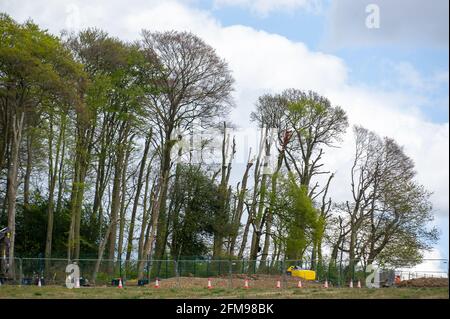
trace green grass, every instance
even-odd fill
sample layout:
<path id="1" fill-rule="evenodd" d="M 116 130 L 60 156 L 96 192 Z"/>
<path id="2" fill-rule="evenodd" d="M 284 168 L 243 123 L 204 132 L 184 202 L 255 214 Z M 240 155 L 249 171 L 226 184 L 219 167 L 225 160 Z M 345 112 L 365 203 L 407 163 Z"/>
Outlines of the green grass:
<path id="1" fill-rule="evenodd" d="M 335 289 L 294 289 L 251 289 L 245 290 L 241 288 L 229 289 L 219 288 L 209 289 L 201 288 L 179 289 L 174 288 L 164 289 L 165 288 L 155 289 L 152 287 L 126 287 L 122 289 L 112 287 L 104 288 L 91 288 L 69 289 L 62 287 L 10 286 L 0 286 L 0 298 L 4 299 L 15 298 L 33 298 L 37 299 L 41 298 L 62 299 L 93 299 L 97 298 L 104 299 L 140 299 L 163 298 L 236 298 L 241 299 L 252 298 L 315 299 L 347 299 L 351 298 L 364 299 L 390 299 L 431 298 L 448 299 L 449 295 L 448 288 L 395 288 L 373 289 L 351 289 L 347 288 Z"/>

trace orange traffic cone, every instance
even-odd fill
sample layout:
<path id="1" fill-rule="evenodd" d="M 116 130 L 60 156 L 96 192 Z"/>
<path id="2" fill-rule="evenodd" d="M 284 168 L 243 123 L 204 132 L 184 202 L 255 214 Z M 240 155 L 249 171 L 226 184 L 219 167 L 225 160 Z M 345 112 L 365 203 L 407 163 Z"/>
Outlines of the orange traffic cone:
<path id="1" fill-rule="evenodd" d="M 245 279 L 244 284 L 244 288 L 247 289 L 249 288 L 249 284 L 248 279 Z"/>
<path id="2" fill-rule="evenodd" d="M 298 282 L 297 288 L 302 288 L 302 283 L 300 279 Z"/>
<path id="3" fill-rule="evenodd" d="M 209 289 L 213 288 L 212 287 L 211 279 L 209 278 L 208 277 L 207 288 Z"/>
<path id="4" fill-rule="evenodd" d="M 357 288 L 361 288 L 361 281 L 359 280 L 358 279 Z"/>
<path id="5" fill-rule="evenodd" d="M 279 280 L 277 280 L 276 287 L 277 288 L 279 288 L 277 289 L 281 288 L 281 281 Z"/>
<path id="6" fill-rule="evenodd" d="M 328 288 L 328 281 L 326 280 L 325 279 L 324 288 Z"/>
<path id="7" fill-rule="evenodd" d="M 353 280 L 350 280 L 349 287 L 349 288 L 353 288 Z"/>
<path id="8" fill-rule="evenodd" d="M 119 283 L 118 288 L 123 288 L 122 281 L 120 277 L 119 279 Z"/>
<path id="9" fill-rule="evenodd" d="M 160 284 L 158 278 L 156 278 L 155 284 L 154 288 L 160 288 Z"/>

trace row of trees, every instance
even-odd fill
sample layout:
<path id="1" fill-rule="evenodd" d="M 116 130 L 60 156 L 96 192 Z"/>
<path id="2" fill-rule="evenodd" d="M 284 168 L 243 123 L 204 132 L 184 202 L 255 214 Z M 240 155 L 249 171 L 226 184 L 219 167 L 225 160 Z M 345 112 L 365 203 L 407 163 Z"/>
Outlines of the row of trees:
<path id="1" fill-rule="evenodd" d="M 260 96 L 251 117 L 261 133 L 259 147 L 255 152 L 250 151 L 241 180 L 235 186 L 230 179 L 237 146 L 230 125 L 224 119 L 232 106 L 233 79 L 227 63 L 216 55 L 215 50 L 194 35 L 186 32 L 143 32 L 140 41 L 129 44 L 96 29 L 88 29 L 75 34 L 53 36 L 30 21 L 19 24 L 3 13 L 0 19 L 0 224 L 6 224 L 11 230 L 10 264 L 15 255 L 36 255 L 43 252 L 45 257 L 64 256 L 70 259 L 91 256 L 113 260 L 180 258 L 184 256 L 210 255 L 214 258 L 241 258 L 260 259 L 263 268 L 270 260 L 311 258 L 313 268 L 323 262 L 324 250 L 335 260 L 343 255 L 357 262 L 388 261 L 397 258 L 419 261 L 421 255 L 437 238 L 436 229 L 428 230 L 425 224 L 433 218 L 429 193 L 415 181 L 414 164 L 394 140 L 380 137 L 361 127 L 355 127 L 355 150 L 351 174 L 350 201 L 336 204 L 327 192 L 335 174 L 325 170 L 323 158 L 327 149 L 338 146 L 348 127 L 345 111 L 317 93 L 291 89 L 276 94 Z M 221 146 L 216 136 L 192 143 L 195 135 L 212 130 L 219 132 Z M 217 165 L 206 159 L 213 148 L 220 149 Z M 145 264 L 141 262 L 138 269 L 142 273 Z"/>

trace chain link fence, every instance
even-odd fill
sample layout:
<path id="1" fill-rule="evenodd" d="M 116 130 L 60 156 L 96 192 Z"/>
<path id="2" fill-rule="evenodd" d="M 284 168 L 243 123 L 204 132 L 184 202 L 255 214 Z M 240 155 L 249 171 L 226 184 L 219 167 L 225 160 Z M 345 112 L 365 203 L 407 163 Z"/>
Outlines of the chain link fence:
<path id="1" fill-rule="evenodd" d="M 148 285 L 156 285 L 156 279 L 160 287 L 171 288 L 181 288 L 206 287 L 208 282 L 215 288 L 237 288 L 246 286 L 265 289 L 276 288 L 296 288 L 300 278 L 291 275 L 288 271 L 289 266 L 295 266 L 299 269 L 314 269 L 316 274 L 315 281 L 303 281 L 304 285 L 322 285 L 326 280 L 330 287 L 348 287 L 350 282 L 365 284 L 366 278 L 372 274 L 373 270 L 355 262 L 351 263 L 347 260 L 342 260 L 314 263 L 308 260 L 267 260 L 263 263 L 259 260 L 217 260 L 205 259 L 183 260 L 112 260 L 82 259 L 70 261 L 56 258 L 47 259 L 43 258 L 15 258 L 12 265 L 8 265 L 9 269 L 7 275 L 0 273 L 0 284 L 27 285 L 37 285 L 40 279 L 42 285 L 65 285 L 69 274 L 65 268 L 70 264 L 78 265 L 81 286 L 105 286 L 118 285 L 120 277 L 123 284 L 129 286 Z M 448 278 L 448 261 L 444 259 L 427 259 L 422 261 L 420 265 L 407 267 L 380 265 L 376 267 L 381 275 L 381 280 L 388 282 L 393 282 L 395 277 L 405 280 L 420 278 Z M 4 264 L 5 260 L 2 260 L 4 270 Z"/>

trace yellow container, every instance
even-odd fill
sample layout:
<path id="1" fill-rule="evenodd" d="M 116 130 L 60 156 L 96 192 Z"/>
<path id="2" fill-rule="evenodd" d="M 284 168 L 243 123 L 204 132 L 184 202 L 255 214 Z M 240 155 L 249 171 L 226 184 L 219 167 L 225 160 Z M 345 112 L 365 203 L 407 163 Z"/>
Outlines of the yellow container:
<path id="1" fill-rule="evenodd" d="M 316 272 L 312 270 L 296 269 L 294 269 L 294 266 L 290 266 L 287 271 L 291 273 L 291 276 L 296 277 L 298 277 L 307 280 L 315 280 L 316 278 Z"/>

